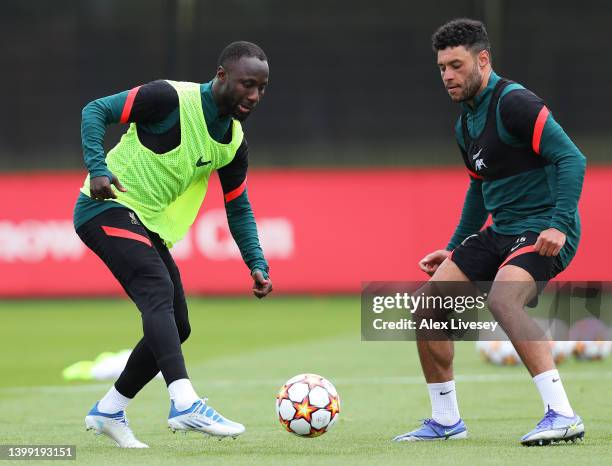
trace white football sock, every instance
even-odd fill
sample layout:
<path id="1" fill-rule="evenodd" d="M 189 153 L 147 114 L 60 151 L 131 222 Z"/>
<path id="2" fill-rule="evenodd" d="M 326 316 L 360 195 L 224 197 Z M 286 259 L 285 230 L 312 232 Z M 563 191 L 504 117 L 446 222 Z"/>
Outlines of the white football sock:
<path id="1" fill-rule="evenodd" d="M 171 399 L 174 400 L 175 408 L 179 411 L 185 410 L 192 406 L 199 398 L 194 389 L 189 379 L 179 379 L 172 382 L 168 387 L 169 394 Z"/>
<path id="2" fill-rule="evenodd" d="M 533 379 L 540 393 L 544 406 L 545 413 L 549 407 L 563 416 L 571 417 L 575 414 L 572 409 L 560 378 L 558 370 L 554 369 L 536 375 Z"/>
<path id="3" fill-rule="evenodd" d="M 99 401 L 98 406 L 98 411 L 107 414 L 114 414 L 120 411 L 124 411 L 132 399 L 126 397 L 116 390 L 117 389 L 113 385 L 104 397 Z"/>
<path id="4" fill-rule="evenodd" d="M 454 380 L 441 383 L 431 383 L 427 384 L 432 407 L 432 419 L 442 425 L 447 426 L 451 426 L 457 423 L 460 419 Z"/>

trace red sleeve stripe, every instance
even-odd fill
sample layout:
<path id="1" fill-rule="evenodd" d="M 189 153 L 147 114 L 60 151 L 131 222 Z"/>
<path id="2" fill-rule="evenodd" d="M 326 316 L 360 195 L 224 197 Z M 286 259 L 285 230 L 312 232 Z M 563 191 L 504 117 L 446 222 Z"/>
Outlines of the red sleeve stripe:
<path id="1" fill-rule="evenodd" d="M 532 142 L 532 146 L 533 150 L 536 154 L 540 154 L 540 145 L 542 133 L 546 122 L 550 112 L 546 106 L 543 106 L 539 113 L 535 123 L 533 134 Z"/>
<path id="2" fill-rule="evenodd" d="M 534 245 L 530 245 L 518 249 L 508 256 L 504 262 L 500 265 L 499 270 L 503 267 L 510 261 L 514 258 L 518 256 L 523 254 L 535 252 L 535 247 Z"/>
<path id="3" fill-rule="evenodd" d="M 468 172 L 473 178 L 480 179 L 481 179 L 482 181 L 483 177 L 468 169 L 467 170 Z"/>
<path id="4" fill-rule="evenodd" d="M 131 112 L 136 95 L 138 91 L 141 86 L 137 86 L 129 91 L 124 105 L 120 119 L 120 123 L 127 123 Z"/>
<path id="5" fill-rule="evenodd" d="M 231 191 L 226 194 L 225 195 L 225 201 L 226 203 L 231 201 L 237 198 L 238 197 L 245 191 L 246 187 L 246 177 L 245 179 L 240 186 Z"/>
<path id="6" fill-rule="evenodd" d="M 145 236 L 133 232 L 128 230 L 114 227 L 106 226 L 102 226 L 103 231 L 109 236 L 118 237 L 139 241 L 146 244 L 151 247 L 152 245 L 150 239 Z"/>

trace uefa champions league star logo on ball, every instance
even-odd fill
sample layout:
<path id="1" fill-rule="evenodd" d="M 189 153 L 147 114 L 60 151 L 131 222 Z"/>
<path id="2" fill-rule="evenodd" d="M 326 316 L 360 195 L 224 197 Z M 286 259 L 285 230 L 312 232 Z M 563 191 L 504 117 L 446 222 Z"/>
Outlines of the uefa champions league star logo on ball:
<path id="1" fill-rule="evenodd" d="M 315 374 L 300 374 L 287 381 L 281 388 L 276 399 L 276 409 L 280 423 L 290 432 L 301 437 L 317 437 L 324 434 L 337 422 L 340 410 L 340 399 L 334 386 L 327 379 Z"/>

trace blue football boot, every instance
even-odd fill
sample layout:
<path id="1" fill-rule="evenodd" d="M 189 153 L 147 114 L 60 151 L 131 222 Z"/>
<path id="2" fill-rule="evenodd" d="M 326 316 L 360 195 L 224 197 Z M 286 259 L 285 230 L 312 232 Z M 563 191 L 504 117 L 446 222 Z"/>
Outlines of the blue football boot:
<path id="1" fill-rule="evenodd" d="M 148 446 L 136 439 L 131 429 L 129 428 L 127 419 L 124 410 L 114 414 L 101 413 L 98 409 L 98 402 L 96 402 L 85 418 L 86 430 L 91 431 L 92 430 L 99 435 L 104 435 L 110 438 L 121 448 L 148 448 Z"/>
<path id="2" fill-rule="evenodd" d="M 189 408 L 183 411 L 179 411 L 175 408 L 174 401 L 171 399 L 171 407 L 168 420 L 168 426 L 173 432 L 180 431 L 195 431 L 212 436 L 221 438 L 226 437 L 231 437 L 235 438 L 245 431 L 245 427 L 241 424 L 226 419 L 212 408 L 206 404 L 207 399 L 198 400 Z"/>
<path id="3" fill-rule="evenodd" d="M 539 446 L 548 445 L 555 442 L 565 441 L 566 442 L 570 441 L 574 442 L 578 439 L 583 439 L 585 431 L 582 419 L 576 414 L 570 417 L 564 416 L 549 408 L 543 418 L 537 425 L 535 429 L 525 435 L 521 439 L 521 443 L 526 446 Z"/>
<path id="4" fill-rule="evenodd" d="M 458 422 L 451 426 L 445 426 L 438 423 L 432 419 L 425 419 L 419 429 L 400 435 L 396 436 L 393 440 L 398 442 L 403 441 L 421 441 L 444 440 L 465 439 L 468 435 L 465 423 L 460 419 Z"/>

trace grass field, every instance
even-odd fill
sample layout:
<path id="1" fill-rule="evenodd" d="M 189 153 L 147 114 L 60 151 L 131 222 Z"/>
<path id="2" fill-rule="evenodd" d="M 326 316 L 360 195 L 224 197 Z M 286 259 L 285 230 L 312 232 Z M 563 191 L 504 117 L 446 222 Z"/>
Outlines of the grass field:
<path id="1" fill-rule="evenodd" d="M 18 301 L 0 302 L 0 444 L 77 444 L 77 464 L 147 465 L 236 464 L 342 465 L 403 464 L 612 464 L 611 392 L 612 361 L 583 363 L 572 361 L 560 367 L 566 388 L 574 407 L 585 421 L 586 437 L 584 443 L 535 448 L 520 447 L 518 438 L 533 427 L 542 415 L 542 406 L 535 387 L 524 368 L 498 368 L 482 363 L 471 342 L 457 344 L 456 370 L 461 411 L 471 437 L 465 441 L 418 444 L 394 444 L 389 439 L 418 425 L 418 419 L 429 416 L 429 399 L 421 375 L 414 342 L 360 342 L 358 297 L 326 298 L 297 298 L 275 297 L 261 301 L 244 298 L 190 299 L 190 313 L 193 331 L 184 347 L 190 375 L 197 389 L 226 416 L 247 425 L 247 432 L 236 440 L 215 441 L 195 434 L 173 435 L 167 430 L 168 394 L 161 380 L 153 380 L 127 409 L 131 425 L 139 439 L 152 446 L 147 450 L 119 450 L 105 437 L 97 437 L 85 431 L 83 419 L 93 402 L 105 393 L 111 382 L 66 383 L 61 380 L 61 369 L 78 360 L 94 358 L 99 352 L 132 347 L 140 335 L 139 315 L 130 302 L 122 300 Z M 330 379 L 336 386 L 343 402 L 340 420 L 330 433 L 315 439 L 300 439 L 283 430 L 275 417 L 274 395 L 287 378 L 302 372 L 316 372 Z"/>

